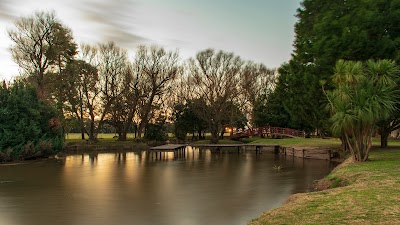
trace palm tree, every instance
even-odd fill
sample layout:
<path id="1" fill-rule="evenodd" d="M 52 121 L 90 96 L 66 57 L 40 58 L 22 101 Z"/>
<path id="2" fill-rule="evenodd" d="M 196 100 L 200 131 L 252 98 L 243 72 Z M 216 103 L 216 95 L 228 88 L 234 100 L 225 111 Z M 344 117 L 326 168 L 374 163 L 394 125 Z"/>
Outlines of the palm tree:
<path id="1" fill-rule="evenodd" d="M 332 115 L 331 119 L 332 123 L 332 130 L 334 134 L 342 135 L 342 139 L 349 148 L 350 153 L 355 161 L 366 161 L 372 144 L 372 132 L 374 127 L 379 120 L 387 119 L 394 110 L 399 96 L 395 88 L 396 86 L 395 78 L 398 74 L 399 70 L 394 61 L 386 60 L 359 62 L 339 60 L 336 65 L 334 74 L 332 80 L 335 88 L 331 91 L 326 92 L 328 100 L 328 107 Z"/>

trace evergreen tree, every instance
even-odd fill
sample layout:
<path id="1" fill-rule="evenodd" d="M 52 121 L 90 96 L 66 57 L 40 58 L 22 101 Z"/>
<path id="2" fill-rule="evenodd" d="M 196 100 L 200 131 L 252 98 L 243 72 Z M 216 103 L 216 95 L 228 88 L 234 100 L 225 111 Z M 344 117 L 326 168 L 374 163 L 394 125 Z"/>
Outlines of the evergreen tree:
<path id="1" fill-rule="evenodd" d="M 185 104 L 180 103 L 175 106 L 173 114 L 174 128 L 174 133 L 176 137 L 180 140 L 185 140 L 187 133 L 192 133 L 192 139 L 195 139 L 195 133 L 197 132 L 199 135 L 199 140 L 201 137 L 201 133 L 206 129 L 207 125 L 206 121 L 197 116 L 195 112 L 197 106 L 190 101 Z"/>
<path id="2" fill-rule="evenodd" d="M 0 88 L 0 161 L 6 161 L 19 160 L 36 157 L 45 157 L 56 153 L 61 150 L 63 139 L 61 125 L 56 113 L 55 109 L 40 100 L 35 89 L 20 82 L 8 85 L 4 81 Z"/>
<path id="3" fill-rule="evenodd" d="M 297 14 L 299 20 L 295 27 L 296 38 L 294 44 L 295 49 L 292 58 L 288 64 L 283 65 L 280 71 L 281 76 L 278 85 L 284 86 L 284 92 L 282 102 L 290 114 L 291 124 L 295 125 L 300 129 L 312 130 L 316 128 L 322 129 L 327 122 L 328 115 L 323 110 L 326 100 L 322 92 L 320 80 L 327 81 L 326 88 L 330 90 L 333 86 L 330 75 L 334 73 L 333 69 L 337 60 L 342 59 L 346 60 L 365 61 L 369 59 L 386 59 L 399 60 L 398 47 L 400 43 L 400 16 L 400 0 L 341 0 L 337 1 L 305 0 Z"/>

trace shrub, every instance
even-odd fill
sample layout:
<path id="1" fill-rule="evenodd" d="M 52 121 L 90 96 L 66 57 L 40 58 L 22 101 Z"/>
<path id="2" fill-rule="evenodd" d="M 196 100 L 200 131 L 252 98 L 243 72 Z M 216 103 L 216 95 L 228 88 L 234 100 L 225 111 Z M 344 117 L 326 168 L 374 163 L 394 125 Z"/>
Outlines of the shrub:
<path id="1" fill-rule="evenodd" d="M 61 127 L 56 112 L 53 107 L 39 99 L 35 89 L 25 84 L 18 82 L 8 86 L 4 81 L 0 86 L 0 161 L 5 161 L 20 160 L 35 157 L 45 157 L 56 153 L 60 151 L 62 147 L 63 137 Z"/>

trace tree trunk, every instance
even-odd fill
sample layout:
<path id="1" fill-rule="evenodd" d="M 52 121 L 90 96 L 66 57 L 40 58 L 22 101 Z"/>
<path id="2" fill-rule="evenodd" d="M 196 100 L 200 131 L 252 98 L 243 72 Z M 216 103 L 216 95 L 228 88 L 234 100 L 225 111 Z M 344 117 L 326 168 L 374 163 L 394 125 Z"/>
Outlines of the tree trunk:
<path id="1" fill-rule="evenodd" d="M 349 150 L 348 145 L 344 136 L 343 134 L 340 138 L 341 142 L 341 147 L 344 152 L 348 152 Z"/>
<path id="2" fill-rule="evenodd" d="M 81 124 L 81 139 L 84 140 L 85 140 L 85 129 L 82 121 Z"/>
<path id="3" fill-rule="evenodd" d="M 127 120 L 126 119 L 125 124 L 122 125 L 122 131 L 120 137 L 125 139 L 118 139 L 121 140 L 126 140 L 127 138 L 127 134 L 129 130 L 131 127 L 133 120 L 133 118 L 135 114 L 137 106 L 138 99 L 137 97 L 137 101 L 136 99 L 132 105 L 131 103 L 129 114 Z M 136 137 L 136 127 L 135 129 L 135 139 Z"/>
<path id="4" fill-rule="evenodd" d="M 79 108 L 80 112 L 79 117 L 77 111 L 76 114 L 78 117 L 80 123 L 81 129 L 81 136 L 82 140 L 85 140 L 85 135 L 86 129 L 85 131 L 85 126 L 83 118 L 83 106 L 81 103 Z"/>
<path id="5" fill-rule="evenodd" d="M 379 147 L 383 148 L 387 148 L 388 146 L 388 138 L 390 134 L 390 132 L 389 132 L 385 129 L 382 128 L 381 135 L 381 146 Z"/>
<path id="6" fill-rule="evenodd" d="M 211 134 L 211 138 L 210 142 L 213 144 L 217 144 L 219 140 L 219 136 L 218 133 L 220 132 L 216 131 L 212 131 Z"/>
<path id="7" fill-rule="evenodd" d="M 219 129 L 218 125 L 214 124 L 211 124 L 210 126 L 211 138 L 210 142 L 213 144 L 217 144 L 219 140 L 220 129 Z"/>
<path id="8" fill-rule="evenodd" d="M 137 137 L 137 132 L 138 128 L 136 124 L 135 125 L 135 135 L 134 133 L 135 140 Z"/>
<path id="9" fill-rule="evenodd" d="M 126 141 L 127 136 L 127 132 L 125 132 L 124 125 L 124 123 L 122 122 L 117 122 L 114 127 L 115 127 L 116 131 L 118 135 L 118 141 Z"/>
<path id="10" fill-rule="evenodd" d="M 141 138 L 142 136 L 143 131 L 145 130 L 149 121 L 149 117 L 151 109 L 152 109 L 152 105 L 154 100 L 155 94 L 155 92 L 153 91 L 150 96 L 149 99 L 146 104 L 145 108 L 144 113 L 142 116 L 141 121 L 139 125 L 138 132 L 138 137 Z"/>
<path id="11" fill-rule="evenodd" d="M 142 132 L 143 132 L 141 127 L 143 126 L 139 126 L 138 129 L 139 127 L 137 134 L 137 138 L 140 138 L 138 139 L 142 138 Z"/>
<path id="12" fill-rule="evenodd" d="M 224 139 L 224 135 L 225 131 L 224 128 L 220 133 L 220 139 Z"/>
<path id="13" fill-rule="evenodd" d="M 89 135 L 89 141 L 92 142 L 96 142 L 97 140 L 97 135 L 95 133 L 95 123 L 93 119 L 94 119 L 94 116 L 90 124 Z"/>
<path id="14" fill-rule="evenodd" d="M 125 132 L 123 132 L 119 134 L 118 139 L 120 141 L 126 141 L 127 139 L 127 133 Z"/>

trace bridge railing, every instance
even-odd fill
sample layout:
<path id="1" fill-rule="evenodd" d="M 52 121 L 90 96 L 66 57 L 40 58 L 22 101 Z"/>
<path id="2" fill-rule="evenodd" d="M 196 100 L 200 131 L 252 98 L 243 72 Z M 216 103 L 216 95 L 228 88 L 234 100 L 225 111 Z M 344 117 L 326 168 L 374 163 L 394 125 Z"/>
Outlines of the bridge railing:
<path id="1" fill-rule="evenodd" d="M 260 135 L 283 135 L 299 137 L 303 137 L 305 136 L 305 132 L 303 131 L 287 128 L 273 127 L 269 126 L 265 126 L 265 127 L 252 128 L 241 130 L 232 131 L 231 133 L 231 137 L 244 137 Z"/>

